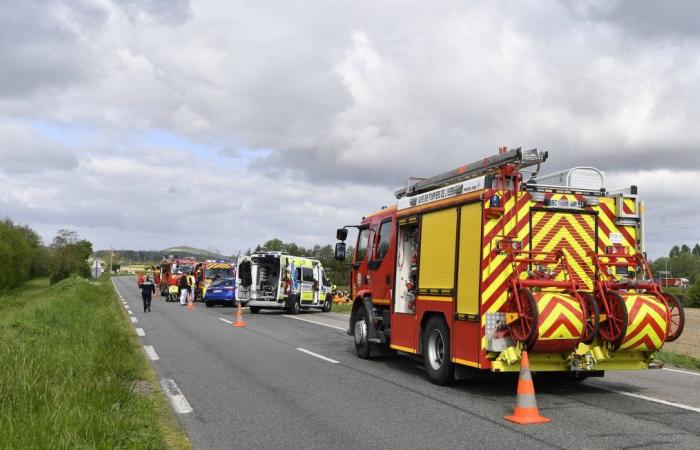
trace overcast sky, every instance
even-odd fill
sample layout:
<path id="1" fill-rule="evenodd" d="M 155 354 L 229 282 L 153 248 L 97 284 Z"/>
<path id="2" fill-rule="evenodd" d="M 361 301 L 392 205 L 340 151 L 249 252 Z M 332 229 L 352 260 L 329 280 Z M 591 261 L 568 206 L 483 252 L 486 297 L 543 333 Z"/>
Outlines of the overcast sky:
<path id="1" fill-rule="evenodd" d="M 0 214 L 36 228 L 48 242 L 59 228 L 72 228 L 101 248 L 156 249 L 185 244 L 233 253 L 275 237 L 305 245 L 333 243 L 336 226 L 357 222 L 365 214 L 393 201 L 392 192 L 409 176 L 427 176 L 494 154 L 499 146 L 548 149 L 551 157 L 542 172 L 588 164 L 606 170 L 610 187 L 636 184 L 647 203 L 648 249 L 652 256 L 664 255 L 673 243 L 700 243 L 700 8 L 696 1 L 439 1 L 339 1 L 38 0 L 0 1 Z"/>

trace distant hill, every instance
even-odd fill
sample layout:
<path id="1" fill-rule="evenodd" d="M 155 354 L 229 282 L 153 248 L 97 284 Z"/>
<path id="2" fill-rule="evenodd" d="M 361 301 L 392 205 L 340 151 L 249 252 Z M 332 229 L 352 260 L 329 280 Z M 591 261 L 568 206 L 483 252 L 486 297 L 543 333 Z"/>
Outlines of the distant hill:
<path id="1" fill-rule="evenodd" d="M 187 256 L 196 256 L 204 258 L 213 259 L 221 259 L 226 257 L 215 252 L 188 246 L 178 246 L 161 250 L 161 253 L 166 256 L 168 255 Z"/>
<path id="2" fill-rule="evenodd" d="M 177 246 L 160 250 L 137 250 L 115 249 L 113 255 L 115 263 L 124 265 L 131 264 L 157 264 L 164 256 L 175 255 L 179 257 L 194 257 L 200 260 L 213 259 L 227 259 L 227 257 L 211 251 L 187 246 Z M 95 256 L 100 257 L 108 261 L 112 252 L 109 250 L 99 250 L 95 252 Z"/>

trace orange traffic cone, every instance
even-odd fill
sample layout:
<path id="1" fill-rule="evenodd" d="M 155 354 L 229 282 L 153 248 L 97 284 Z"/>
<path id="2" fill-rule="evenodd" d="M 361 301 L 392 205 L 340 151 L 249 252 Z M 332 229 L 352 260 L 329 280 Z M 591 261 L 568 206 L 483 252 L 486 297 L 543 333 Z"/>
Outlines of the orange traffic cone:
<path id="1" fill-rule="evenodd" d="M 529 366 L 529 362 L 527 352 L 523 350 L 521 358 L 521 369 L 517 389 L 517 393 L 516 404 L 513 415 L 504 416 L 505 419 L 515 423 L 523 425 L 548 423 L 552 420 L 540 415 L 536 402 L 534 386 Z"/>
<path id="2" fill-rule="evenodd" d="M 187 309 L 191 310 L 194 309 L 194 304 L 193 300 L 192 295 L 189 295 L 188 298 L 189 301 L 188 302 Z"/>
<path id="3" fill-rule="evenodd" d="M 246 323 L 243 321 L 242 312 L 242 307 L 240 302 L 237 302 L 237 309 L 236 320 L 233 324 L 234 327 L 246 327 Z"/>

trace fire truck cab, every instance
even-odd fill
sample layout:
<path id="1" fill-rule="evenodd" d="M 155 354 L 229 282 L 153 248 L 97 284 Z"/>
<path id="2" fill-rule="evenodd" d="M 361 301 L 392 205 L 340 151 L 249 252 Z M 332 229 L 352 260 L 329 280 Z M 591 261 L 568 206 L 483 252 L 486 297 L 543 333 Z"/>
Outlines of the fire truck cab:
<path id="1" fill-rule="evenodd" d="M 250 308 L 251 313 L 256 314 L 262 309 L 284 309 L 294 314 L 298 314 L 303 309 L 320 309 L 324 312 L 329 312 L 332 304 L 332 286 L 326 275 L 322 264 L 316 259 L 292 256 L 281 252 L 267 251 L 244 257 L 238 262 L 236 299 Z"/>
<path id="2" fill-rule="evenodd" d="M 159 288 L 161 296 L 165 296 L 167 301 L 176 301 L 178 290 L 178 282 L 181 275 L 185 273 L 192 272 L 197 261 L 191 258 L 178 258 L 174 256 L 171 256 L 163 259 L 160 263 L 160 281 Z"/>
<path id="3" fill-rule="evenodd" d="M 410 183 L 396 192 L 397 203 L 363 218 L 358 228 L 350 282 L 353 305 L 347 334 L 353 336 L 358 357 L 370 358 L 380 347 L 422 356 L 430 379 L 440 385 L 476 373 L 475 368 L 496 372 L 520 371 L 520 354 L 527 349 L 532 371 L 574 372 L 578 377 L 597 376 L 610 369 L 643 369 L 655 366 L 654 354 L 666 342 L 677 339 L 683 329 L 684 313 L 679 301 L 654 283 L 643 249 L 642 205 L 635 187 L 615 191 L 606 189 L 603 173 L 587 166 L 537 178 L 537 172 L 549 154 L 545 152 L 499 149 L 499 154 L 436 176 Z M 336 259 L 344 260 L 348 227 L 337 231 Z M 537 167 L 526 182 L 523 175 L 527 167 Z"/>

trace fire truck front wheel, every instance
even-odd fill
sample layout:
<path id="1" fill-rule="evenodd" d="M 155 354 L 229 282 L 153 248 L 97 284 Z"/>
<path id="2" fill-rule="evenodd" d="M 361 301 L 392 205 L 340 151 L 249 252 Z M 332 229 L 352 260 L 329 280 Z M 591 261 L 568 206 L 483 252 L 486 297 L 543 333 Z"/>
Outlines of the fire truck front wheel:
<path id="1" fill-rule="evenodd" d="M 438 385 L 445 385 L 451 383 L 454 378 L 454 365 L 451 361 L 450 348 L 450 341 L 449 330 L 444 320 L 440 317 L 435 316 L 429 319 L 426 325 L 424 335 L 423 356 L 427 374 L 432 382 Z"/>
<path id="2" fill-rule="evenodd" d="M 355 312 L 355 323 L 353 330 L 355 346 L 358 357 L 362 359 L 370 359 L 370 343 L 368 339 L 368 326 L 367 314 L 364 307 L 362 306 Z"/>

